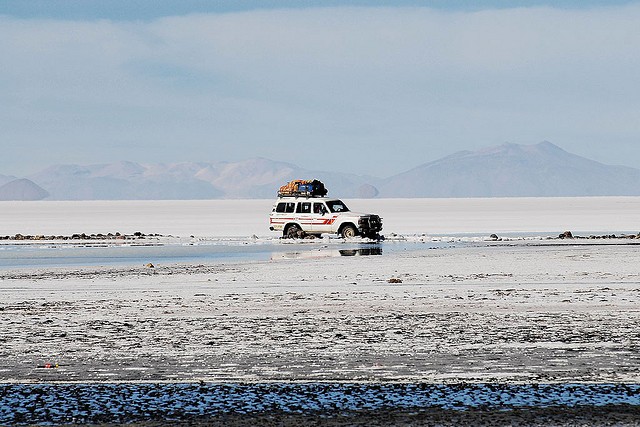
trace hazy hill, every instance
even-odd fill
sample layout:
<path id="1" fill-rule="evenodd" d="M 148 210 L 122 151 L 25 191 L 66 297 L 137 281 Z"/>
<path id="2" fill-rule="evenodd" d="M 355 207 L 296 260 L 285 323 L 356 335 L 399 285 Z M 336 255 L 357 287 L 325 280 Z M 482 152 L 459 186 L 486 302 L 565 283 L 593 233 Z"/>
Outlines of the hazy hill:
<path id="1" fill-rule="evenodd" d="M 129 162 L 83 166 L 79 165 L 57 165 L 29 177 L 50 192 L 50 199 L 58 200 L 163 199 L 259 198 L 274 198 L 278 188 L 291 179 L 317 178 L 326 183 L 332 195 L 347 197 L 373 196 L 376 191 L 369 186 L 366 178 L 354 175 L 307 170 L 291 164 L 259 158 L 238 162 L 199 163 L 189 162 L 169 164 L 141 164 Z"/>
<path id="2" fill-rule="evenodd" d="M 386 179 L 367 177 L 344 173 L 308 170 L 293 164 L 259 158 L 236 162 L 188 162 L 165 164 L 143 164 L 128 162 L 93 165 L 57 165 L 28 177 L 33 185 L 24 182 L 5 189 L 5 197 L 18 197 L 20 188 L 24 188 L 24 197 L 37 198 L 48 192 L 50 200 L 168 199 L 273 198 L 280 186 L 292 179 L 319 179 L 325 183 L 331 196 L 348 198 L 367 197 L 480 197 L 640 195 L 640 170 L 628 167 L 610 166 L 569 153 L 547 141 L 533 145 L 506 144 L 475 151 L 459 152 Z M 8 185 L 15 178 L 0 176 L 0 185 Z M 39 185 L 45 193 L 36 191 L 35 184 Z"/>
<path id="3" fill-rule="evenodd" d="M 115 199 L 126 200 L 139 199 L 143 200 L 164 199 L 205 199 L 222 197 L 223 193 L 210 185 L 193 177 L 174 170 L 168 166 L 144 166 L 131 162 L 117 162 L 119 163 L 83 166 L 79 165 L 59 165 L 50 167 L 41 172 L 28 177 L 38 183 L 50 193 L 50 199 L 57 200 L 111 200 Z"/>
<path id="4" fill-rule="evenodd" d="M 275 196 L 279 187 L 289 181 L 295 179 L 318 179 L 324 182 L 329 190 L 330 195 L 345 197 L 363 197 L 364 187 L 375 178 L 362 177 L 351 174 L 309 170 L 289 163 L 274 161 L 262 158 L 255 158 L 248 160 L 234 163 L 226 162 L 212 164 L 198 173 L 197 177 L 210 183 L 215 187 L 221 189 L 227 198 L 271 198 Z"/>
<path id="5" fill-rule="evenodd" d="M 13 176 L 9 176 L 3 175 L 0 174 L 0 186 L 17 179 L 17 177 Z"/>
<path id="6" fill-rule="evenodd" d="M 477 151 L 463 151 L 423 165 L 385 180 L 379 187 L 381 197 L 499 197 L 522 196 L 563 196 L 640 195 L 640 170 L 627 167 L 606 165 L 569 153 L 548 141 L 533 145 L 506 144 Z"/>
<path id="7" fill-rule="evenodd" d="M 49 196 L 48 192 L 33 182 L 27 179 L 16 179 L 0 186 L 0 201 L 18 201 L 20 200 L 25 201 L 41 200 Z"/>

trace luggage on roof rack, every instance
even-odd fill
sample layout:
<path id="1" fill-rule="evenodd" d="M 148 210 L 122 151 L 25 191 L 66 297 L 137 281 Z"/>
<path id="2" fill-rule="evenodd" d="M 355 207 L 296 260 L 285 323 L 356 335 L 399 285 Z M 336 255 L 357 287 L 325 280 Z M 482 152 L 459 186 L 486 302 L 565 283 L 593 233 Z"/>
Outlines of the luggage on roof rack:
<path id="1" fill-rule="evenodd" d="M 278 192 L 278 197 L 294 196 L 317 197 L 324 197 L 328 192 L 323 183 L 318 180 L 314 179 L 312 180 L 294 180 L 281 187 Z"/>

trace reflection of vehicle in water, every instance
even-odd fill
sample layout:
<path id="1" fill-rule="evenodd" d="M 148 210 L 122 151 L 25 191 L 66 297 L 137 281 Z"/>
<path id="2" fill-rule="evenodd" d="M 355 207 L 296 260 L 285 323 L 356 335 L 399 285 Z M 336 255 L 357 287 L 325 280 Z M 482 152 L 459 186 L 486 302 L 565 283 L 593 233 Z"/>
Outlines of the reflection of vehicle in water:
<path id="1" fill-rule="evenodd" d="M 382 255 L 382 247 L 373 247 L 371 248 L 347 249 L 339 250 L 340 256 L 365 256 L 378 255 Z"/>
<path id="2" fill-rule="evenodd" d="M 270 214 L 270 231 L 282 231 L 284 238 L 298 238 L 308 236 L 319 236 L 324 233 L 337 234 L 345 238 L 350 238 L 359 236 L 377 239 L 382 228 L 382 222 L 379 215 L 351 212 L 343 201 L 324 197 L 326 191 L 320 181 L 298 181 L 306 184 L 300 184 L 296 187 L 291 183 L 283 186 Z M 301 187 L 305 192 L 299 191 Z"/>
<path id="3" fill-rule="evenodd" d="M 382 247 L 378 246 L 373 247 L 360 247 L 349 249 L 337 249 L 328 247 L 324 247 L 319 249 L 305 250 L 285 252 L 273 253 L 271 257 L 272 260 L 285 259 L 312 259 L 336 257 L 350 256 L 373 256 L 382 255 Z"/>

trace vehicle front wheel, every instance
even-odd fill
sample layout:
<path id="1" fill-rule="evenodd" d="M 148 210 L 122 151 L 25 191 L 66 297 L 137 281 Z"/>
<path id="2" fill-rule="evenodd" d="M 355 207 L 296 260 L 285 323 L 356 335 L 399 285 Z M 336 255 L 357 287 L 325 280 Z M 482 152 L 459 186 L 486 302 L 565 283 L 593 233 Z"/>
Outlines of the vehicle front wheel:
<path id="1" fill-rule="evenodd" d="M 300 237 L 301 231 L 301 229 L 295 224 L 290 224 L 285 230 L 283 234 L 283 237 L 288 238 L 296 238 Z"/>
<path id="2" fill-rule="evenodd" d="M 341 236 L 346 239 L 355 237 L 358 235 L 357 230 L 353 225 L 347 225 L 343 227 L 341 232 Z"/>

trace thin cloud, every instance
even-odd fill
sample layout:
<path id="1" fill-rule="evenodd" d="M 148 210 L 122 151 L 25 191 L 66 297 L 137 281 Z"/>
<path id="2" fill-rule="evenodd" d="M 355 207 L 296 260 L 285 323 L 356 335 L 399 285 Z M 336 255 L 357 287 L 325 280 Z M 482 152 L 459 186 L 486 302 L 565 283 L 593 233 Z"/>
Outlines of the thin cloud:
<path id="1" fill-rule="evenodd" d="M 2 142 L 5 155 L 0 162 L 0 173 L 14 173 L 54 162 L 91 162 L 121 159 L 161 161 L 202 159 L 233 160 L 256 155 L 321 167 L 384 175 L 463 149 L 510 141 L 528 144 L 546 139 L 578 153 L 614 163 L 628 163 L 639 135 L 640 89 L 635 83 L 640 67 L 635 48 L 640 42 L 640 6 L 582 9 L 527 8 L 475 11 L 445 11 L 421 8 L 332 8 L 258 11 L 222 14 L 202 14 L 163 18 L 147 22 L 28 20 L 0 16 L 0 55 L 6 59 L 0 68 Z"/>

